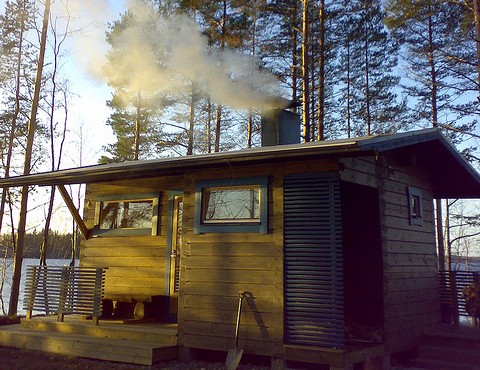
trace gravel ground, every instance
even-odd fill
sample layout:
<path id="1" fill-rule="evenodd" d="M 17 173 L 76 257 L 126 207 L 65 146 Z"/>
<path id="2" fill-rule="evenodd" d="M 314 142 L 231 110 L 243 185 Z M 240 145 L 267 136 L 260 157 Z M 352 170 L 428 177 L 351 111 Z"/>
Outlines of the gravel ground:
<path id="1" fill-rule="evenodd" d="M 35 351 L 0 346 L 0 370 L 61 370 L 65 369 L 80 370 L 86 369 L 91 370 L 107 370 L 111 369 L 128 370 L 225 370 L 225 354 L 221 353 L 217 354 L 204 354 L 201 359 L 185 363 L 177 361 L 161 362 L 151 366 L 136 365 L 89 359 L 58 355 Z M 243 356 L 241 364 L 238 366 L 238 370 L 270 370 L 270 363 L 269 359 Z M 319 370 L 322 368 L 318 365 L 306 365 L 296 366 L 293 364 L 287 369 L 292 370 Z M 18 323 L 20 320 L 11 320 L 4 317 L 0 317 L 0 326 Z M 391 370 L 405 370 L 406 368 L 394 366 Z M 418 370 L 411 368 L 410 370 Z"/>
<path id="2" fill-rule="evenodd" d="M 194 361 L 187 363 L 183 363 L 176 361 L 158 363 L 153 366 L 146 366 L 127 364 L 65 356 L 55 355 L 34 351 L 5 347 L 0 347 L 0 369 L 5 370 L 61 370 L 65 369 L 80 370 L 86 369 L 93 370 L 121 369 L 124 370 L 148 370 L 146 369 L 159 370 L 225 370 L 224 363 L 212 361 Z M 242 365 L 237 368 L 240 370 L 266 370 L 270 368 L 262 365 Z"/>
<path id="3" fill-rule="evenodd" d="M 96 360 L 48 354 L 42 352 L 3 347 L 0 346 L 0 370 L 61 370 L 65 369 L 78 370 L 107 370 L 111 369 L 126 370 L 225 370 L 224 362 L 219 362 L 217 358 L 211 361 L 199 360 L 186 363 L 182 363 L 177 361 L 163 362 L 150 366 L 135 365 Z M 239 365 L 238 370 L 270 370 L 270 366 L 265 364 L 249 364 L 242 359 L 242 364 Z M 313 365 L 306 368 L 296 367 L 288 368 L 291 370 L 304 370 L 319 369 L 318 365 L 314 366 Z M 422 370 L 412 368 L 408 369 L 401 367 L 392 367 L 392 370 Z"/>

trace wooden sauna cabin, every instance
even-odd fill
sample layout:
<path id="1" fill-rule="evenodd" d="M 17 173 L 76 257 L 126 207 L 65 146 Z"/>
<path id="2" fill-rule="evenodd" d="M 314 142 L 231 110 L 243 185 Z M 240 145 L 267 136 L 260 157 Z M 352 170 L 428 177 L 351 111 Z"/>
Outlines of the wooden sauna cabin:
<path id="1" fill-rule="evenodd" d="M 234 330 L 240 291 L 245 292 L 239 335 L 239 346 L 245 353 L 271 357 L 275 366 L 289 360 L 331 365 L 331 369 L 352 368 L 353 364 L 375 358 L 387 367 L 389 355 L 413 347 L 424 329 L 440 322 L 440 314 L 433 202 L 435 198 L 480 198 L 480 177 L 436 129 L 429 129 L 392 135 L 298 144 L 275 145 L 229 152 L 94 166 L 0 180 L 0 186 L 48 185 L 87 184 L 83 216 L 75 215 L 84 233 L 81 245 L 80 266 L 107 267 L 104 298 L 120 302 L 162 300 L 160 320 L 178 322 L 178 345 L 180 354 L 193 353 L 192 349 L 226 351 L 234 346 Z"/>

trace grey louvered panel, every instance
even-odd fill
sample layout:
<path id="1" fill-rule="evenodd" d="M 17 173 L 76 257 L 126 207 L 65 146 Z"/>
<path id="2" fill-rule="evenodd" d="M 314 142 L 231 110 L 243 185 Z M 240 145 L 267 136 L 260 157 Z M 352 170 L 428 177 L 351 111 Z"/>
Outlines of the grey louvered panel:
<path id="1" fill-rule="evenodd" d="M 340 184 L 337 174 L 321 173 L 286 176 L 284 184 L 284 244 L 285 266 L 285 341 L 290 344 L 344 348 L 344 296 Z"/>

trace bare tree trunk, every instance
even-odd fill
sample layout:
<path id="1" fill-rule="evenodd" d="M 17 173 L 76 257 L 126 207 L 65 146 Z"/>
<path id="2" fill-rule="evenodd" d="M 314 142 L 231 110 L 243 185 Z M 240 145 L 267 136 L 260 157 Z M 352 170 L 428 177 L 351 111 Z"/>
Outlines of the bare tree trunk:
<path id="1" fill-rule="evenodd" d="M 210 154 L 212 149 L 211 144 L 211 139 L 212 141 L 211 132 L 212 104 L 210 98 L 208 98 L 207 105 L 207 115 L 205 131 L 206 131 L 206 152 Z"/>
<path id="2" fill-rule="evenodd" d="M 135 123 L 134 142 L 134 160 L 138 160 L 139 158 L 140 142 L 140 137 L 141 115 L 141 93 L 139 90 L 137 93 L 136 115 Z"/>
<path id="3" fill-rule="evenodd" d="M 447 270 L 450 271 L 452 266 L 452 254 L 450 228 L 450 204 L 447 198 L 446 201 L 446 207 L 445 228 L 446 236 L 447 256 Z"/>
<path id="4" fill-rule="evenodd" d="M 431 90 L 430 94 L 431 96 L 431 103 L 432 125 L 434 127 L 438 127 L 437 90 L 437 73 L 435 64 L 434 49 L 435 49 L 433 35 L 433 25 L 431 16 L 428 17 L 428 38 L 429 46 L 428 59 L 430 68 Z M 437 241 L 438 257 L 439 269 L 444 272 L 445 268 L 445 245 L 443 233 L 442 199 L 435 199 L 436 217 L 436 225 Z"/>
<path id="5" fill-rule="evenodd" d="M 443 220 L 442 213 L 442 203 L 441 199 L 435 199 L 436 213 L 436 225 L 437 235 L 438 251 L 439 271 L 445 271 L 445 249 L 443 233 L 443 229 L 442 220 Z"/>
<path id="6" fill-rule="evenodd" d="M 324 110 L 325 102 L 325 38 L 325 0 L 320 0 L 319 17 L 319 61 L 319 70 L 318 103 L 317 131 L 317 140 L 320 141 L 325 139 L 324 129 L 325 119 L 325 114 Z"/>
<path id="7" fill-rule="evenodd" d="M 297 84 L 298 82 L 298 76 L 297 72 L 298 68 L 298 59 L 297 55 L 298 41 L 298 30 L 296 24 L 297 24 L 298 4 L 298 0 L 293 0 L 293 6 L 292 23 L 295 25 L 292 28 L 292 64 L 291 68 L 292 74 L 292 101 L 296 102 L 298 98 Z M 291 108 L 293 112 L 297 112 L 297 104 L 293 104 Z"/>
<path id="8" fill-rule="evenodd" d="M 53 70 L 51 78 L 52 86 L 50 101 L 49 121 L 50 137 L 51 165 L 51 171 L 59 170 L 66 136 L 68 115 L 66 86 L 63 91 L 63 107 L 65 112 L 64 117 L 63 124 L 62 139 L 59 147 L 58 160 L 56 164 L 55 151 L 55 112 L 57 104 L 57 93 L 59 90 L 57 82 L 57 74 L 59 67 L 59 60 L 62 46 L 67 37 L 69 21 L 67 21 L 66 27 L 62 38 L 58 39 L 57 34 L 56 27 L 53 27 Z M 46 257 L 49 244 L 50 227 L 55 197 L 55 186 L 51 186 L 49 204 L 44 226 L 42 244 L 40 250 L 40 265 L 46 266 Z"/>
<path id="9" fill-rule="evenodd" d="M 304 141 L 306 142 L 310 141 L 310 108 L 309 110 L 310 95 L 309 86 L 310 88 L 309 79 L 310 76 L 309 71 L 309 50 L 308 46 L 309 38 L 309 19 L 308 14 L 309 0 L 302 0 L 303 5 L 302 16 L 302 107 L 303 123 L 304 127 L 303 131 Z"/>
<path id="10" fill-rule="evenodd" d="M 192 82 L 191 91 L 190 103 L 189 124 L 188 138 L 187 151 L 187 155 L 193 155 L 194 133 L 195 110 L 196 97 L 195 99 L 195 89 Z"/>
<path id="11" fill-rule="evenodd" d="M 12 124 L 10 129 L 6 161 L 4 168 L 4 178 L 10 177 L 11 159 L 12 161 L 14 140 L 16 134 L 18 117 L 20 113 L 20 103 L 21 73 L 23 50 L 23 45 L 25 29 L 25 14 L 23 14 L 22 19 L 19 37 L 19 41 L 17 58 L 16 71 L 15 94 L 15 105 L 14 114 L 12 118 Z M 0 203 L 0 235 L 1 233 L 5 209 L 5 205 L 9 190 L 7 188 L 3 188 Z M 27 2 L 24 2 L 23 12 L 26 12 L 25 6 Z"/>
<path id="12" fill-rule="evenodd" d="M 215 137 L 214 148 L 214 152 L 219 152 L 220 150 L 220 141 L 221 123 L 222 111 L 222 107 L 221 105 L 217 105 L 215 121 Z"/>
<path id="13" fill-rule="evenodd" d="M 252 141 L 253 123 L 253 112 L 250 108 L 248 115 L 247 128 L 247 148 L 251 148 L 252 146 Z"/>
<path id="14" fill-rule="evenodd" d="M 429 46 L 428 59 L 430 68 L 431 88 L 431 94 L 430 92 L 431 100 L 432 126 L 437 128 L 438 124 L 438 120 L 437 97 L 437 73 L 435 63 L 434 50 L 433 31 L 432 18 L 433 17 L 429 16 L 428 21 L 428 36 Z"/>
<path id="15" fill-rule="evenodd" d="M 220 149 L 220 142 L 221 128 L 222 112 L 222 108 L 221 104 L 217 105 L 215 124 L 215 136 L 214 151 L 219 153 Z M 225 41 L 226 35 L 226 30 L 227 8 L 227 1 L 223 0 L 223 11 L 221 21 L 221 31 L 220 46 L 220 50 L 222 53 L 225 47 L 226 39 Z"/>
<path id="16" fill-rule="evenodd" d="M 365 56 L 365 98 L 366 102 L 365 111 L 367 137 L 372 134 L 371 129 L 371 121 L 370 100 L 371 96 L 370 91 L 370 76 L 369 53 L 369 35 L 370 37 L 369 28 L 369 20 L 366 20 L 365 29 L 365 50 L 364 48 Z M 370 5 L 368 0 L 365 3 L 365 13 Z"/>
<path id="17" fill-rule="evenodd" d="M 346 60 L 347 66 L 346 64 L 347 75 L 346 90 L 347 88 L 346 97 L 346 110 L 347 132 L 347 137 L 350 138 L 351 136 L 351 117 L 350 96 L 350 90 L 351 86 L 350 75 L 350 42 L 351 42 L 350 38 L 350 34 L 348 34 L 347 47 L 347 62 Z"/>
<path id="18" fill-rule="evenodd" d="M 477 64 L 478 84 L 477 88 L 479 91 L 479 95 L 480 93 L 480 0 L 473 0 L 474 7 L 474 11 L 475 35 L 476 46 L 477 60 Z M 480 101 L 480 96 L 478 97 L 479 101 Z"/>
<path id="19" fill-rule="evenodd" d="M 72 238 L 71 255 L 71 259 L 70 266 L 75 266 L 75 259 L 76 261 L 78 243 L 79 229 L 78 225 L 76 223 L 74 218 L 72 218 Z M 79 154 L 79 166 L 81 167 L 83 164 L 83 130 L 80 126 L 80 131 Z M 79 185 L 77 192 L 77 209 L 80 209 L 82 194 L 82 185 Z M 73 199 L 73 190 L 72 193 L 72 201 Z"/>
<path id="20" fill-rule="evenodd" d="M 42 80 L 46 43 L 48 28 L 48 23 L 50 11 L 51 0 L 46 0 L 44 13 L 42 30 L 40 42 L 40 46 L 33 98 L 28 130 L 23 174 L 26 175 L 30 174 L 34 136 L 35 137 L 37 114 L 40 97 L 40 91 Z M 14 265 L 12 281 L 12 287 L 9 305 L 9 316 L 17 316 L 17 311 L 24 249 L 25 245 L 26 223 L 28 200 L 28 186 L 23 186 L 22 190 L 17 237 L 17 243 L 14 258 Z"/>
<path id="21" fill-rule="evenodd" d="M 254 1 L 253 8 L 253 12 L 252 16 L 253 18 L 253 24 L 251 42 L 251 49 L 252 61 L 250 66 L 252 73 L 252 78 L 255 68 L 255 64 L 254 59 L 256 55 L 256 42 L 257 20 L 257 5 Z M 252 147 L 253 123 L 253 110 L 249 109 L 247 121 L 247 149 Z"/>

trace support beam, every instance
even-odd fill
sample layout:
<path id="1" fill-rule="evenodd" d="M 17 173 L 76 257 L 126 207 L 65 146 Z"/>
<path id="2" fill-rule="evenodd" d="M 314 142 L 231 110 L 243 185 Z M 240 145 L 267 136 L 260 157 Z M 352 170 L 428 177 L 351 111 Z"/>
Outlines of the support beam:
<path id="1" fill-rule="evenodd" d="M 57 187 L 62 197 L 70 212 L 78 226 L 81 232 L 86 239 L 88 239 L 89 233 L 89 231 L 84 222 L 68 193 L 64 185 L 57 185 Z"/>

